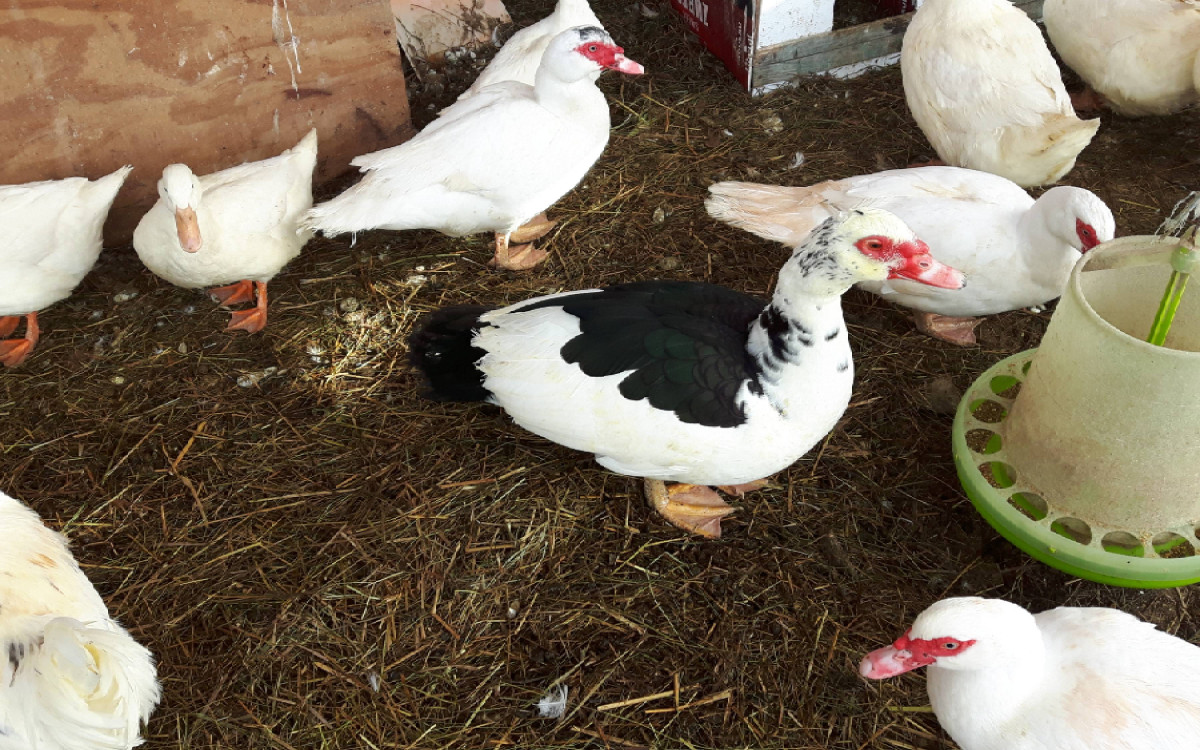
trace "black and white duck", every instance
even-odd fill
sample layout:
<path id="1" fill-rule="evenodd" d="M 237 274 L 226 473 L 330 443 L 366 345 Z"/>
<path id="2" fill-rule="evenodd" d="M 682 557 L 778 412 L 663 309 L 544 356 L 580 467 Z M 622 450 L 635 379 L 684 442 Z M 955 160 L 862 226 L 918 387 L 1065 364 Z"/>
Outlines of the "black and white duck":
<path id="1" fill-rule="evenodd" d="M 770 303 L 716 285 L 683 281 L 648 281 L 539 297 L 500 309 L 461 305 L 434 311 L 410 339 L 411 360 L 424 373 L 434 400 L 488 401 L 502 407 L 522 427 L 568 447 L 594 453 L 599 464 L 616 473 L 645 478 L 647 495 L 660 513 L 676 526 L 707 536 L 720 536 L 720 519 L 733 511 L 711 487 L 739 495 L 798 460 L 833 428 L 849 404 L 854 368 L 839 297 L 855 282 L 903 277 L 944 288 L 962 287 L 962 274 L 932 258 L 927 246 L 895 214 L 867 208 L 828 218 L 803 240 L 780 271 Z"/>

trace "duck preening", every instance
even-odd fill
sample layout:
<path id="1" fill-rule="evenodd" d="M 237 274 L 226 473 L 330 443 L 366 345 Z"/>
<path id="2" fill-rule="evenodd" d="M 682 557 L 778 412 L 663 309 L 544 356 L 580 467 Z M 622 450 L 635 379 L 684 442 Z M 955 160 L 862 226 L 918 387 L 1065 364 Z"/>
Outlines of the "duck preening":
<path id="1" fill-rule="evenodd" d="M 7 750 L 126 750 L 141 744 L 140 730 L 159 700 L 160 691 L 153 658 L 113 617 L 70 553 L 62 536 L 45 527 L 34 511 L 0 491 L 0 526 L 4 543 L 0 547 L 0 653 L 7 658 L 0 658 L 0 748 Z"/>
<path id="2" fill-rule="evenodd" d="M 0 223 L 7 227 L 5 240 L 0 246 L 0 336 L 0 364 L 10 367 L 18 366 L 29 356 L 39 339 L 38 312 L 69 296 L 94 265 L 102 249 L 102 229 L 116 195 L 133 167 L 127 166 L 94 181 L 79 177 L 0 187 Z M 21 338 L 5 339 L 16 330 L 23 315 L 26 320 L 26 334 Z"/>
<path id="3" fill-rule="evenodd" d="M 1200 0 L 1046 0 L 1043 13 L 1047 34 L 1064 63 L 1077 72 L 1092 89 L 1074 101 L 1078 109 L 1096 108 L 1103 103 L 1125 116 L 1163 115 L 1178 111 L 1200 100 Z"/>
<path id="4" fill-rule="evenodd" d="M 1057 65 L 1034 21 L 1007 0 L 924 0 L 904 35 L 901 54 L 902 77 L 908 109 L 944 163 L 995 173 L 1026 187 L 1056 182 L 1072 169 L 1080 152 L 1089 144 L 1100 124 L 1099 119 L 1083 121 L 1076 116 Z"/>
<path id="5" fill-rule="evenodd" d="M 803 240 L 781 270 L 770 303 L 719 286 L 688 281 L 648 281 L 540 297 L 503 308 L 453 307 L 435 311 L 410 339 L 411 359 L 428 381 L 430 396 L 439 400 L 486 401 L 501 406 L 520 426 L 563 445 L 595 454 L 598 463 L 616 473 L 645 478 L 647 494 L 663 517 L 682 528 L 708 536 L 720 536 L 720 519 L 733 511 L 711 487 L 739 493 L 795 462 L 834 427 L 848 405 L 853 377 L 852 358 L 839 298 L 855 281 L 904 277 L 947 289 L 962 286 L 962 275 L 932 258 L 927 247 L 900 219 L 884 211 L 869 209 L 827 219 Z"/>
<path id="6" fill-rule="evenodd" d="M 974 345 L 979 316 L 1043 305 L 1061 295 L 1072 268 L 1084 252 L 1114 237 L 1115 226 L 1112 212 L 1098 196 L 1081 188 L 1058 185 L 1035 200 L 1013 181 L 987 172 L 944 166 L 893 170 L 796 187 L 730 182 L 712 184 L 706 207 L 711 216 L 764 238 L 794 246 L 816 225 L 837 212 L 868 205 L 894 212 L 923 239 L 937 258 L 964 273 L 967 286 L 962 290 L 947 290 L 900 279 L 861 281 L 858 285 L 912 311 L 919 330 L 957 345 Z"/>
<path id="7" fill-rule="evenodd" d="M 208 290 L 224 306 L 253 302 L 254 307 L 233 312 L 226 330 L 262 331 L 267 322 L 267 283 L 298 253 L 313 233 L 297 229 L 301 214 L 312 206 L 312 175 L 317 159 L 317 131 L 313 128 L 296 146 L 268 159 L 247 163 L 198 177 L 184 164 L 167 165 L 158 184 L 159 199 L 141 220 L 134 232 L 133 245 L 140 259 L 153 273 L 178 286 L 191 289 L 224 285 Z"/>
<path id="8" fill-rule="evenodd" d="M 1061 607 L 1034 615 L 1015 604 L 996 599 L 961 597 L 938 601 L 919 615 L 910 629 L 893 644 L 870 653 L 860 664 L 861 675 L 878 680 L 927 666 L 929 699 L 940 723 L 963 750 L 1140 750 L 1189 746 L 1200 733 L 1200 647 L 1163 632 L 1129 614 L 1114 609 Z"/>
<path id="9" fill-rule="evenodd" d="M 406 143 L 355 158 L 351 163 L 366 173 L 362 180 L 335 198 L 310 210 L 304 225 L 328 235 L 378 228 L 400 230 L 427 228 L 453 236 L 489 231 L 494 233 L 494 265 L 511 270 L 529 269 L 547 258 L 544 250 L 529 245 L 510 247 L 511 234 L 545 210 L 580 182 L 602 153 L 608 141 L 610 126 L 608 102 L 594 83 L 595 74 L 607 68 L 634 75 L 643 73 L 642 66 L 627 58 L 603 28 L 575 27 L 556 35 L 545 52 L 533 86 L 514 81 L 497 82 L 444 110 L 439 118 Z"/>

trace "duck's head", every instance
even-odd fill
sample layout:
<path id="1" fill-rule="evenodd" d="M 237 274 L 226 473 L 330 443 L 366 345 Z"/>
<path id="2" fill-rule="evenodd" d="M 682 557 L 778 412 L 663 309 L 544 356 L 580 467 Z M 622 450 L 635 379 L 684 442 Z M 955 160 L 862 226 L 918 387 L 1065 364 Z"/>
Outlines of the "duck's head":
<path id="1" fill-rule="evenodd" d="M 1034 616 L 1018 605 L 1003 600 L 974 597 L 955 597 L 936 602 L 919 615 L 909 630 L 891 645 L 871 652 L 860 662 L 860 675 L 873 679 L 889 678 L 924 666 L 934 665 L 948 670 L 972 670 L 1041 656 L 1045 651 Z"/>
<path id="2" fill-rule="evenodd" d="M 934 259 L 924 241 L 920 240 L 904 222 L 892 213 L 878 209 L 855 209 L 830 218 L 815 228 L 795 250 L 779 274 L 779 291 L 786 295 L 792 292 L 800 296 L 838 295 L 857 282 L 904 278 L 939 288 L 958 289 L 965 285 L 964 274 Z"/>
<path id="3" fill-rule="evenodd" d="M 611 37 L 604 29 L 594 26 L 579 26 L 563 31 L 553 38 L 543 56 L 540 70 L 544 68 L 555 77 L 568 82 L 579 80 L 589 76 L 594 76 L 606 68 L 633 75 L 645 73 L 643 66 L 625 56 L 623 48 L 617 46 Z"/>
<path id="4" fill-rule="evenodd" d="M 201 187 L 198 180 L 191 170 L 184 164 L 173 164 L 166 167 L 158 184 L 158 193 L 168 209 L 174 213 L 179 245 L 183 250 L 193 253 L 199 250 L 203 243 L 195 208 L 199 201 L 201 193 Z"/>
<path id="5" fill-rule="evenodd" d="M 1111 210 L 1098 196 L 1088 190 L 1071 186 L 1056 186 L 1047 191 L 1038 199 L 1038 203 L 1048 203 L 1049 229 L 1060 241 L 1083 253 L 1113 238 L 1115 234 L 1115 222 Z"/>

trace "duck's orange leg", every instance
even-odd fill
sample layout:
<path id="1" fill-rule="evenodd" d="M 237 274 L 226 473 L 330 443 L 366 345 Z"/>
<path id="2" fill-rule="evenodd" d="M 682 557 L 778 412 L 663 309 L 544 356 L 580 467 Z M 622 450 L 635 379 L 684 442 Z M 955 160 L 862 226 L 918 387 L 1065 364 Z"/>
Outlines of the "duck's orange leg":
<path id="1" fill-rule="evenodd" d="M 971 346 L 977 343 L 974 330 L 982 322 L 980 318 L 966 317 L 954 317 L 919 311 L 914 311 L 913 315 L 916 326 L 919 330 L 935 338 L 961 346 Z"/>
<path id="2" fill-rule="evenodd" d="M 530 244 L 510 246 L 510 235 L 497 232 L 495 236 L 495 254 L 489 265 L 510 270 L 528 270 L 545 260 L 549 256 L 546 252 Z"/>
<path id="3" fill-rule="evenodd" d="M 255 307 L 245 310 L 236 311 L 231 314 L 231 320 L 225 331 L 243 330 L 249 333 L 255 333 L 262 330 L 267 325 L 267 282 L 253 281 L 253 289 L 257 298 Z M 240 282 L 249 285 L 251 282 Z"/>
<path id="4" fill-rule="evenodd" d="M 0 317 L 0 338 L 5 338 L 12 334 L 19 322 L 20 316 L 13 315 Z"/>
<path id="5" fill-rule="evenodd" d="M 668 487 L 662 481 L 646 478 L 644 482 L 644 490 L 648 500 L 666 520 L 679 528 L 711 538 L 719 538 L 721 533 L 721 520 L 736 511 L 713 490 L 706 486 L 683 484 L 674 484 Z"/>
<path id="6" fill-rule="evenodd" d="M 229 306 L 246 303 L 254 302 L 254 289 L 251 281 L 243 280 L 231 285 L 210 289 L 209 294 L 223 306 Z"/>
<path id="7" fill-rule="evenodd" d="M 33 312 L 26 315 L 27 330 L 24 338 L 0 340 L 0 363 L 8 367 L 14 367 L 22 363 L 32 351 L 40 336 L 40 330 L 37 323 L 37 313 Z M 0 335 L 6 336 L 12 333 L 16 326 L 17 316 L 8 316 L 0 320 Z M 10 319 L 15 322 L 10 323 Z"/>

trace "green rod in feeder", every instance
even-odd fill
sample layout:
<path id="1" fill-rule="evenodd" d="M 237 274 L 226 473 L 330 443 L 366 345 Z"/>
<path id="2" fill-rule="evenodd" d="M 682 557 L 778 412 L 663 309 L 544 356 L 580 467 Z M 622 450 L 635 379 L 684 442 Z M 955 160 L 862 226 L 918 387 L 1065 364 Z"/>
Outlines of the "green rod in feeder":
<path id="1" fill-rule="evenodd" d="M 1200 253 L 1195 244 L 1197 230 L 1195 226 L 1191 226 L 1180 240 L 1180 244 L 1172 254 L 1170 260 L 1172 271 L 1152 325 L 1147 341 L 1152 344 L 1160 346 L 1164 345 L 1184 293 L 1191 274 L 1200 269 Z"/>
<path id="2" fill-rule="evenodd" d="M 1200 226 L 1200 192 L 1193 192 L 1177 204 L 1172 214 L 1158 229 L 1159 236 L 1179 237 L 1176 248 L 1170 257 L 1171 272 L 1167 285 L 1146 340 L 1153 345 L 1164 346 L 1191 274 L 1200 271 L 1200 250 L 1197 246 L 1197 233 Z"/>

